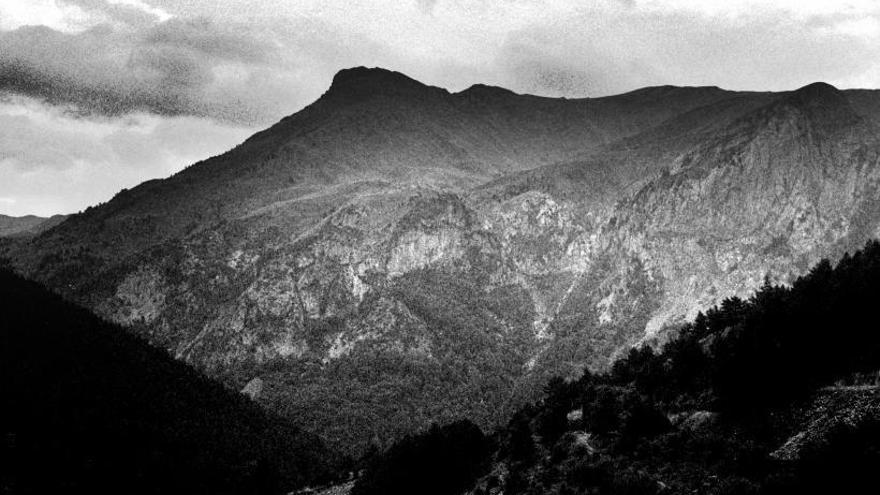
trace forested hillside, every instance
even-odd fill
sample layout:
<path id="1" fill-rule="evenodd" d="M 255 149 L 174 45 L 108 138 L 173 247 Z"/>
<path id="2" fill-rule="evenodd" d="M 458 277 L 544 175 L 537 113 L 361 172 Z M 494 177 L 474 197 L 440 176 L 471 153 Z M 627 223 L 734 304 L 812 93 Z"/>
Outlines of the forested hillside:
<path id="1" fill-rule="evenodd" d="M 880 335 L 875 324 L 875 305 L 880 295 L 880 243 L 873 241 L 853 255 L 846 254 L 835 266 L 825 259 L 787 288 L 767 283 L 749 299 L 730 298 L 684 326 L 677 337 L 657 351 L 649 347 L 635 348 L 603 375 L 586 374 L 577 381 L 554 379 L 546 385 L 544 399 L 523 408 L 494 435 L 495 449 L 473 464 L 482 467 L 480 475 L 451 469 L 456 456 L 438 454 L 437 430 L 413 438 L 377 457 L 354 491 L 360 495 L 417 492 L 419 483 L 397 473 L 412 470 L 413 459 L 431 459 L 425 479 L 442 473 L 471 485 L 474 494 L 687 493 L 877 493 L 875 471 L 880 462 L 880 393 L 876 387 L 880 362 Z M 457 438 L 445 438 L 445 445 L 479 441 L 480 435 L 459 426 Z"/>
<path id="2" fill-rule="evenodd" d="M 106 322 L 6 270 L 0 268 L 0 377 L 3 399 L 0 476 L 0 494 L 26 494 L 121 493 L 134 494 L 181 493 L 187 494 L 280 493 L 302 485 L 327 481 L 345 469 L 340 458 L 326 449 L 318 439 L 301 431 L 287 421 L 265 411 L 245 397 L 227 389 L 115 325 Z"/>

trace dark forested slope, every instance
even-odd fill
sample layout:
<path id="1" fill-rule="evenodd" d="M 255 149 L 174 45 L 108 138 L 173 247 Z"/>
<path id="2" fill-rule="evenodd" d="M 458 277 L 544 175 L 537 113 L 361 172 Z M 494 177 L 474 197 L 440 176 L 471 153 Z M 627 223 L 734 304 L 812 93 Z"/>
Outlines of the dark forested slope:
<path id="1" fill-rule="evenodd" d="M 271 493 L 329 479 L 340 469 L 340 461 L 316 439 L 252 403 L 243 396 L 230 391 L 123 330 L 7 271 L 0 269 L 0 377 L 3 399 L 0 478 L 0 492 L 5 493 Z"/>

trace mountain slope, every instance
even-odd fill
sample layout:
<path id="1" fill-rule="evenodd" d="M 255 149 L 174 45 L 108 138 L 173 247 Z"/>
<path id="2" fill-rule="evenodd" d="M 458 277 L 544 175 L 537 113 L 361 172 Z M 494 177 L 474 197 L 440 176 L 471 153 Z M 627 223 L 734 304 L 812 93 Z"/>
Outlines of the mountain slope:
<path id="1" fill-rule="evenodd" d="M 877 208 L 878 154 L 877 129 L 856 114 L 842 93 L 829 85 L 818 84 L 804 87 L 737 121 L 681 156 L 668 173 L 641 189 L 628 203 L 620 205 L 616 236 L 647 258 L 645 263 L 665 280 L 665 298 L 654 328 L 674 314 L 694 314 L 695 308 L 711 301 L 712 294 L 741 295 L 756 287 L 765 276 L 781 281 L 789 281 L 824 256 L 838 256 L 880 233 L 880 212 Z"/>
<path id="2" fill-rule="evenodd" d="M 0 270 L 0 374 L 3 380 L 4 410 L 2 423 L 4 464 L 0 469 L 0 487 L 7 493 L 47 493 L 51 492 L 96 493 L 274 493 L 279 488 L 291 488 L 325 480 L 336 474 L 341 461 L 316 439 L 198 373 L 117 327 L 4 270 Z"/>
<path id="3" fill-rule="evenodd" d="M 225 154 L 194 165 L 169 179 L 145 183 L 5 251 L 16 267 L 238 388 L 258 376 L 265 385 L 259 401 L 299 420 L 337 446 L 356 454 L 439 420 L 470 419 L 489 427 L 536 394 L 549 375 L 578 375 L 585 365 L 598 370 L 634 342 L 667 336 L 663 330 L 728 296 L 756 289 L 765 278 L 787 281 L 820 258 L 857 245 L 877 232 L 877 145 L 869 94 L 845 92 L 820 84 L 785 93 L 736 93 L 714 88 L 655 87 L 606 98 L 575 100 L 541 98 L 480 85 L 452 94 L 386 70 L 357 68 L 340 72 L 322 98 Z"/>

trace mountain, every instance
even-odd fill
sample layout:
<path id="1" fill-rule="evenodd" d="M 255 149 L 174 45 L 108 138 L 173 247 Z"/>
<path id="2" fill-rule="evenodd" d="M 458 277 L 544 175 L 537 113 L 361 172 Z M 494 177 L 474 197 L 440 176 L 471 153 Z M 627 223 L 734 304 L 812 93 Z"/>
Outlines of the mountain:
<path id="1" fill-rule="evenodd" d="M 0 376 L 3 380 L 2 450 L 4 462 L 0 469 L 0 488 L 5 493 L 272 493 L 330 479 L 343 467 L 339 456 L 328 450 L 319 440 L 192 369 L 118 327 L 5 270 L 0 270 Z"/>
<path id="2" fill-rule="evenodd" d="M 0 215 L 0 237 L 36 235 L 64 221 L 68 215 L 54 215 L 51 217 L 41 217 L 30 215 L 19 217 Z"/>
<path id="3" fill-rule="evenodd" d="M 665 342 L 680 323 L 729 296 L 747 294 L 765 281 L 788 282 L 821 258 L 852 249 L 878 233 L 876 122 L 880 116 L 880 93 L 842 90 L 820 83 L 783 93 L 733 92 L 713 87 L 654 87 L 605 98 L 551 99 L 480 85 L 455 94 L 382 69 L 355 68 L 339 72 L 324 95 L 303 110 L 258 133 L 228 153 L 198 163 L 167 179 L 146 182 L 37 236 L 0 247 L 16 268 L 239 389 L 256 377 L 264 383 L 258 401 L 297 420 L 335 446 L 357 454 L 431 424 L 467 418 L 484 427 L 495 425 L 537 394 L 550 375 L 577 376 L 585 367 L 600 371 L 635 342 Z"/>

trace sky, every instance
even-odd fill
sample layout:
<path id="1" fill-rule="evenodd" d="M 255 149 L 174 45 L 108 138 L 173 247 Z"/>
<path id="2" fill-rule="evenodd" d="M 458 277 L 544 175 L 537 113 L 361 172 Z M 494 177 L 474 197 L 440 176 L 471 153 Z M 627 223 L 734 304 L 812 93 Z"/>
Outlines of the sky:
<path id="1" fill-rule="evenodd" d="M 256 132 L 318 99 L 339 69 L 363 65 L 394 69 L 426 83 L 458 91 L 478 82 L 545 96 L 596 97 L 654 85 L 717 85 L 728 89 L 789 90 L 820 80 L 842 88 L 880 88 L 880 1 L 755 0 L 223 0 L 0 0 L 0 215 L 73 213 L 110 199 L 119 189 L 171 174 L 199 160 L 222 153 Z"/>

